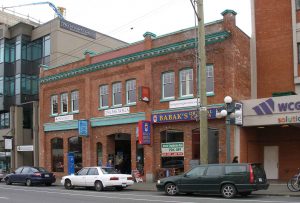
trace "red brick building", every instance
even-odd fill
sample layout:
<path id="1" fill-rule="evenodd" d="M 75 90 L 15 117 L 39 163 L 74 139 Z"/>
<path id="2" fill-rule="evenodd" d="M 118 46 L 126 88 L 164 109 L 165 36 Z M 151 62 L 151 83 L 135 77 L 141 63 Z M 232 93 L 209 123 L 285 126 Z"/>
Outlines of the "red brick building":
<path id="1" fill-rule="evenodd" d="M 240 137 L 240 152 L 241 160 L 245 162 L 259 162 L 263 163 L 268 179 L 277 179 L 286 180 L 296 173 L 299 166 L 300 159 L 299 155 L 300 151 L 299 125 L 300 121 L 297 119 L 300 111 L 298 107 L 299 96 L 295 95 L 299 93 L 300 76 L 299 71 L 299 57 L 300 37 L 299 33 L 300 21 L 300 0 L 266 0 L 264 1 L 252 0 L 253 35 L 251 46 L 253 54 L 251 58 L 252 74 L 252 100 L 243 101 L 244 105 L 243 113 L 244 117 Z"/>
<path id="2" fill-rule="evenodd" d="M 199 158 L 199 122 L 195 120 L 197 107 L 197 82 L 196 41 L 197 31 L 193 28 L 183 30 L 157 37 L 152 33 L 145 33 L 144 40 L 116 50 L 96 55 L 86 54 L 83 60 L 51 69 L 41 71 L 40 98 L 40 134 L 40 165 L 61 175 L 68 173 L 67 158 L 68 152 L 73 152 L 75 156 L 75 169 L 85 166 L 101 164 L 105 165 L 110 158 L 115 166 L 125 173 L 137 168 L 144 172 L 145 179 L 153 181 L 156 177 L 159 168 L 176 167 L 179 172 L 188 170 L 191 164 L 196 163 Z M 206 24 L 207 89 L 209 115 L 209 154 L 211 162 L 225 162 L 226 157 L 225 132 L 225 119 L 216 119 L 216 110 L 223 105 L 223 99 L 226 95 L 230 95 L 235 99 L 248 99 L 250 95 L 250 38 L 236 26 L 235 21 L 236 12 L 227 10 L 222 13 L 223 19 Z M 138 124 L 140 120 L 152 121 L 142 125 L 145 132 L 150 132 L 150 143 L 146 143 L 149 137 L 145 137 L 144 144 L 138 142 L 137 134 L 142 132 L 137 130 Z M 88 136 L 78 136 L 78 120 L 88 120 Z M 151 93 L 142 97 L 137 93 L 143 87 Z M 232 141 L 238 132 L 237 127 L 232 126 Z"/>

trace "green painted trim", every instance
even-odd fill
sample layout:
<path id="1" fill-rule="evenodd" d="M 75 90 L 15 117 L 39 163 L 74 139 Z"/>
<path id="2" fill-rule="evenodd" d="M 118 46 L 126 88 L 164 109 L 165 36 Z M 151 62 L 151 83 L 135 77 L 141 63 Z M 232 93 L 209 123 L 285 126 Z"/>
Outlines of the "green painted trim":
<path id="1" fill-rule="evenodd" d="M 91 127 L 109 126 L 114 125 L 125 124 L 132 123 L 136 123 L 141 120 L 145 120 L 145 113 L 143 112 L 138 112 L 140 113 L 124 114 L 112 116 L 102 117 L 96 118 L 92 118 L 90 119 Z"/>
<path id="2" fill-rule="evenodd" d="M 60 80 L 77 76 L 97 71 L 126 64 L 142 60 L 151 58 L 165 55 L 176 52 L 179 52 L 197 47 L 197 41 L 193 38 L 187 40 L 148 50 L 143 51 L 132 54 L 127 55 L 108 60 L 82 67 L 78 68 L 52 75 L 41 78 L 40 81 L 41 84 L 49 83 Z M 223 41 L 230 36 L 230 32 L 226 31 L 210 34 L 205 36 L 206 40 L 206 45 L 207 45 Z"/>
<path id="3" fill-rule="evenodd" d="M 209 92 L 205 95 L 210 96 L 215 96 L 215 93 L 213 92 Z"/>
<path id="4" fill-rule="evenodd" d="M 134 103 L 130 103 L 123 106 L 125 107 L 136 106 L 136 102 L 132 102 Z"/>
<path id="5" fill-rule="evenodd" d="M 121 104 L 117 104 L 119 105 L 114 105 L 108 108 L 111 109 L 120 108 L 124 106 Z"/>
<path id="6" fill-rule="evenodd" d="M 44 131 L 47 132 L 54 131 L 67 130 L 71 130 L 78 129 L 78 120 L 73 120 L 71 121 L 65 121 L 53 123 L 46 123 L 42 126 L 44 126 Z"/>
<path id="7" fill-rule="evenodd" d="M 175 112 L 182 111 L 194 110 L 198 107 L 196 106 L 191 106 L 193 107 L 188 107 L 176 108 L 168 109 L 156 110 L 152 111 L 152 114 L 163 113 Z M 211 105 L 207 105 L 208 108 L 212 108 L 221 107 L 225 105 L 223 104 L 213 104 Z"/>
<path id="8" fill-rule="evenodd" d="M 175 99 L 175 97 L 171 98 L 168 98 L 160 99 L 160 102 L 165 102 L 174 101 Z"/>
<path id="9" fill-rule="evenodd" d="M 188 95 L 190 96 L 182 96 L 177 99 L 179 100 L 192 99 L 195 97 L 192 95 Z"/>
<path id="10" fill-rule="evenodd" d="M 70 115 L 79 114 L 79 110 L 77 111 L 69 112 L 68 115 Z"/>
<path id="11" fill-rule="evenodd" d="M 233 10 L 227 9 L 225 10 L 220 14 L 224 16 L 225 15 L 229 13 L 232 13 L 234 15 L 238 15 L 236 14 L 238 13 Z"/>
<path id="12" fill-rule="evenodd" d="M 109 109 L 109 106 L 105 106 L 107 107 L 99 107 L 98 110 L 105 110 Z"/>
<path id="13" fill-rule="evenodd" d="M 49 117 L 55 117 L 59 116 L 59 114 L 50 114 Z"/>
<path id="14" fill-rule="evenodd" d="M 146 32 L 143 34 L 143 38 L 144 37 L 150 36 L 152 39 L 157 37 L 156 34 L 155 34 L 151 32 Z"/>

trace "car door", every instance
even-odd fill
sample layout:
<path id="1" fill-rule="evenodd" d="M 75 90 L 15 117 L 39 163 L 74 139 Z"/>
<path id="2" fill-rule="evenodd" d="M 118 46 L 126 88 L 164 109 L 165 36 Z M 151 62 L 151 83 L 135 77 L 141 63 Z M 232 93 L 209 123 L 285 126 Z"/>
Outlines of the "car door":
<path id="1" fill-rule="evenodd" d="M 202 179 L 203 176 L 206 169 L 206 166 L 199 166 L 194 168 L 185 174 L 183 176 L 180 181 L 178 185 L 179 191 L 184 192 L 194 192 L 201 191 L 203 190 Z"/>
<path id="2" fill-rule="evenodd" d="M 21 173 L 20 174 L 19 182 L 24 183 L 25 183 L 27 178 L 29 177 L 32 172 L 30 167 L 24 167 Z"/>
<path id="3" fill-rule="evenodd" d="M 14 173 L 9 176 L 11 182 L 19 182 L 21 172 L 23 169 L 23 167 L 20 167 L 16 169 Z"/>
<path id="4" fill-rule="evenodd" d="M 209 165 L 204 176 L 203 175 L 201 180 L 203 185 L 204 191 L 211 192 L 219 192 L 220 190 L 220 183 L 222 182 L 224 174 L 224 166 L 222 165 Z"/>
<path id="5" fill-rule="evenodd" d="M 90 168 L 86 176 L 86 186 L 92 187 L 97 179 L 99 174 L 97 168 Z"/>
<path id="6" fill-rule="evenodd" d="M 90 169 L 88 168 L 82 168 L 76 175 L 72 176 L 71 181 L 72 181 L 72 185 L 77 186 L 86 186 L 86 183 L 85 183 L 88 170 Z"/>

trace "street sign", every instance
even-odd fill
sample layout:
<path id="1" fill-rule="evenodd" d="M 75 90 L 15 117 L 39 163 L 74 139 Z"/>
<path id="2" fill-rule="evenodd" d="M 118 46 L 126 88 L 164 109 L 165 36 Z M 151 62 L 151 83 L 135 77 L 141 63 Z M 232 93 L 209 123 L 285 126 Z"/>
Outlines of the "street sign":
<path id="1" fill-rule="evenodd" d="M 17 146 L 17 151 L 33 151 L 33 145 L 23 145 L 21 146 Z"/>

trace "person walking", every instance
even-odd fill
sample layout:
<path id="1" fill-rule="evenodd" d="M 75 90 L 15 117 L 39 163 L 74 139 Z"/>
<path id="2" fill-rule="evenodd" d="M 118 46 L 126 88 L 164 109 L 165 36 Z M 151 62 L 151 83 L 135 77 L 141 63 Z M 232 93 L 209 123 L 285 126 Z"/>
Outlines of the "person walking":
<path id="1" fill-rule="evenodd" d="M 235 156 L 233 159 L 232 163 L 238 163 L 238 156 Z"/>
<path id="2" fill-rule="evenodd" d="M 112 167 L 112 161 L 113 160 L 109 159 L 106 165 L 106 167 Z"/>

